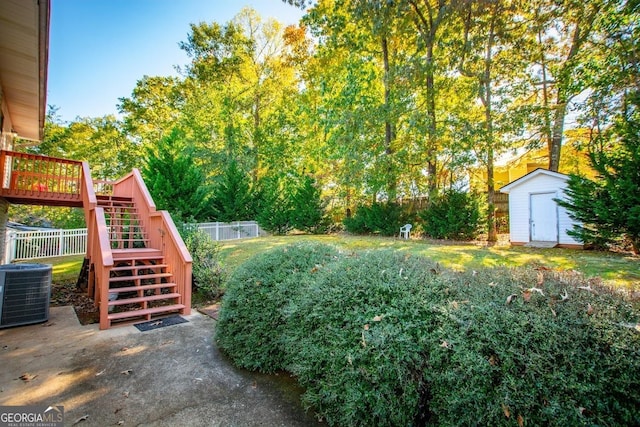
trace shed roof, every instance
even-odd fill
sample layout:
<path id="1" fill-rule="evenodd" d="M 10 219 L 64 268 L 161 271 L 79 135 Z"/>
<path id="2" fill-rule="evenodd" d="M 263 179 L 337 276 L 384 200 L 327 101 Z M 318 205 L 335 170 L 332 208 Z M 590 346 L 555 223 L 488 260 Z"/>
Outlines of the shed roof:
<path id="1" fill-rule="evenodd" d="M 533 171 L 515 180 L 499 189 L 500 192 L 508 194 L 514 188 L 524 184 L 534 178 L 541 175 L 545 175 L 560 179 L 563 181 L 567 181 L 570 177 L 568 175 L 548 170 L 546 169 L 538 168 Z"/>

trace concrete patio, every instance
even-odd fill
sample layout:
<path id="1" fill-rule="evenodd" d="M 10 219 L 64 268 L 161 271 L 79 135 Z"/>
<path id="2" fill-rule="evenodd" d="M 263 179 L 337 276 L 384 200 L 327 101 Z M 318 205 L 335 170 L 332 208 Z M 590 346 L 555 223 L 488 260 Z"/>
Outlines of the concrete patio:
<path id="1" fill-rule="evenodd" d="M 299 401 L 300 391 L 292 380 L 284 375 L 272 376 L 251 373 L 234 368 L 213 343 L 215 320 L 196 312 L 186 318 L 189 322 L 140 333 L 134 326 L 123 326 L 100 332 L 97 325 L 80 326 L 72 307 L 52 307 L 47 323 L 0 330 L 0 405 L 64 405 L 65 425 L 92 426 L 122 425 L 127 426 L 299 426 L 320 425 L 312 415 L 304 413 Z"/>

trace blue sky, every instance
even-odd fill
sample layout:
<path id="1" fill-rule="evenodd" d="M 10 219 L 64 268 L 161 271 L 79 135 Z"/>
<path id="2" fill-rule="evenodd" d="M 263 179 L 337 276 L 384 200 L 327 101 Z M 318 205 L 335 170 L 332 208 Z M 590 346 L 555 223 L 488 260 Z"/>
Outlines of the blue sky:
<path id="1" fill-rule="evenodd" d="M 188 63 L 185 53 L 178 48 L 178 43 L 187 40 L 190 23 L 211 22 L 227 23 L 244 7 L 249 6 L 257 10 L 263 18 L 273 17 L 286 24 L 297 23 L 303 12 L 279 0 L 52 0 L 50 30 L 50 39 L 47 104 L 59 107 L 58 114 L 65 121 L 71 121 L 78 117 L 100 117 L 107 114 L 117 114 L 118 98 L 129 97 L 137 81 L 145 75 L 156 76 L 178 75 L 174 67 Z"/>

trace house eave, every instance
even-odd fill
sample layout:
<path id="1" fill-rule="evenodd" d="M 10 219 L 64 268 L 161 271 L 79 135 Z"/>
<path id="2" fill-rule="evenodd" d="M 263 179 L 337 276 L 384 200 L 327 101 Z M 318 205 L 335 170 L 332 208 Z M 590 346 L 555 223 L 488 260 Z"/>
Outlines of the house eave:
<path id="1" fill-rule="evenodd" d="M 2 85 L 3 101 L 6 107 L 11 124 L 11 131 L 14 135 L 25 139 L 39 141 L 43 136 L 46 112 L 46 98 L 48 70 L 50 7 L 50 0 L 1 0 L 0 5 L 0 84 Z"/>

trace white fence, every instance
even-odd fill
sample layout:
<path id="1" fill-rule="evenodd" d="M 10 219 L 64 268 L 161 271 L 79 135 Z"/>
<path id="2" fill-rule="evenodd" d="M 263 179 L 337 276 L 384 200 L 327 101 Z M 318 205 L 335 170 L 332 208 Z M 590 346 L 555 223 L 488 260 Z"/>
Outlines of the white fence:
<path id="1" fill-rule="evenodd" d="M 41 258 L 85 254 L 87 245 L 87 228 L 82 229 L 60 230 L 12 231 L 7 232 L 5 261 L 10 262 L 20 260 L 27 260 Z"/>
<path id="2" fill-rule="evenodd" d="M 40 258 L 54 257 L 70 255 L 78 255 L 86 253 L 87 239 L 87 228 L 82 229 L 62 230 L 15 231 L 11 230 L 7 231 L 5 262 L 28 260 Z M 218 241 L 239 239 L 263 236 L 264 232 L 255 221 L 242 221 L 231 223 L 222 223 L 218 222 L 193 224 L 200 230 L 208 235 L 214 240 Z"/>
<path id="3" fill-rule="evenodd" d="M 226 223 L 217 222 L 205 223 L 200 223 L 196 224 L 199 230 L 210 236 L 212 240 L 218 241 L 229 240 L 257 237 L 265 235 L 265 234 L 256 221 L 238 221 L 240 222 Z"/>

